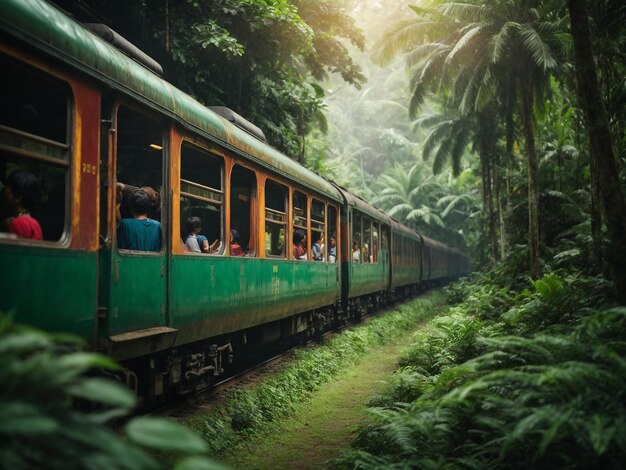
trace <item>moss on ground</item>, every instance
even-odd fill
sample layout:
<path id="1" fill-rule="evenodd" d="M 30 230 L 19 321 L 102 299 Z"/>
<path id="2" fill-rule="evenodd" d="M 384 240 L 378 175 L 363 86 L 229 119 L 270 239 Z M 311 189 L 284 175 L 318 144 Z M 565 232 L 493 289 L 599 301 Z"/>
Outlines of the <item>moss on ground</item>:
<path id="1" fill-rule="evenodd" d="M 357 429 L 368 421 L 365 405 L 370 397 L 383 389 L 384 382 L 396 367 L 400 346 L 409 340 L 404 337 L 392 344 L 371 350 L 359 364 L 352 366 L 342 374 L 312 395 L 310 400 L 296 411 L 291 417 L 273 429 L 271 433 L 242 447 L 225 462 L 234 469 L 325 469 L 327 461 L 340 455 L 348 448 L 355 437 Z"/>
<path id="2" fill-rule="evenodd" d="M 357 427 L 364 423 L 367 418 L 365 403 L 384 386 L 382 380 L 387 379 L 396 366 L 398 348 L 410 342 L 410 335 L 418 326 L 438 313 L 444 300 L 441 293 L 434 292 L 393 309 L 363 324 L 344 332 L 320 347 L 300 351 L 293 363 L 275 377 L 248 390 L 235 392 L 223 406 L 207 415 L 198 416 L 191 420 L 191 425 L 203 434 L 214 454 L 229 462 L 235 468 L 322 468 L 325 461 L 338 455 L 350 445 Z"/>

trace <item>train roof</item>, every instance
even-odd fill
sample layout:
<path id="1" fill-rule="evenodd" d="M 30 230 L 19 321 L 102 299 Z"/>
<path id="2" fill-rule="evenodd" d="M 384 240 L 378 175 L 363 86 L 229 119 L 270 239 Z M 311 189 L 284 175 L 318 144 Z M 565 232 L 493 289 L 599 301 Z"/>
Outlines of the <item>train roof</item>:
<path id="1" fill-rule="evenodd" d="M 375 219 L 390 224 L 392 220 L 391 217 L 381 210 L 342 187 L 335 184 L 336 187 L 343 196 L 346 204 L 353 207 Z"/>
<path id="2" fill-rule="evenodd" d="M 232 124 L 118 49 L 111 45 L 80 23 L 74 20 L 52 5 L 42 0 L 1 0 L 0 5 L 0 29 L 26 42 L 110 86 L 177 121 L 184 127 L 224 146 L 230 150 L 305 186 L 338 201 L 342 200 L 341 195 L 333 184 L 241 129 Z"/>
<path id="3" fill-rule="evenodd" d="M 400 233 L 407 237 L 420 241 L 423 236 L 414 230 L 408 227 L 392 218 L 391 223 L 392 232 Z"/>
<path id="4" fill-rule="evenodd" d="M 457 250 L 448 246 L 443 243 L 430 238 L 426 236 L 422 235 L 422 237 L 424 241 L 424 245 L 427 246 L 438 249 L 439 250 L 449 252 L 462 253 Z"/>

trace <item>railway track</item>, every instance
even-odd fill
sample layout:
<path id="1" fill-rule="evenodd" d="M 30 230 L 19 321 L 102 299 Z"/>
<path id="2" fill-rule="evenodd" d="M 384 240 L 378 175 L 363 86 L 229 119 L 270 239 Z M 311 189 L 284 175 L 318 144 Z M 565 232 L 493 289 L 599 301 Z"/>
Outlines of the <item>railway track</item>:
<path id="1" fill-rule="evenodd" d="M 211 385 L 186 395 L 178 397 L 169 402 L 142 414 L 153 416 L 180 418 L 195 414 L 200 408 L 206 411 L 217 406 L 223 402 L 229 391 L 240 389 L 263 380 L 278 371 L 289 362 L 296 350 L 309 347 L 313 347 L 326 341 L 331 337 L 352 326 L 367 321 L 375 315 L 382 313 L 391 306 L 388 306 L 378 312 L 364 315 L 357 320 L 340 326 L 295 345 L 290 345 L 257 363 L 238 371 Z"/>

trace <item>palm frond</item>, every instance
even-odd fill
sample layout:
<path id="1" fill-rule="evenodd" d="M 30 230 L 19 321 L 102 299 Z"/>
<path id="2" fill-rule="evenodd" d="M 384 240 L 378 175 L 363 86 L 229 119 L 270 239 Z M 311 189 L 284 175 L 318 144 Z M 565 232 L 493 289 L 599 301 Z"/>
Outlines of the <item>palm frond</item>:
<path id="1" fill-rule="evenodd" d="M 421 42 L 433 32 L 437 30 L 441 27 L 441 23 L 434 21 L 424 21 L 414 18 L 399 21 L 386 31 L 381 40 L 377 41 L 373 46 L 373 53 L 372 57 L 375 62 L 380 65 L 387 65 L 399 54 L 412 44 Z"/>
<path id="2" fill-rule="evenodd" d="M 480 21 L 486 17 L 490 7 L 486 5 L 466 3 L 456 2 L 447 2 L 439 6 L 438 10 L 443 16 L 461 22 L 476 22 Z"/>
<path id="3" fill-rule="evenodd" d="M 466 47 L 471 47 L 472 43 L 476 36 L 480 35 L 481 31 L 481 25 L 477 25 L 472 27 L 469 31 L 465 32 L 461 38 L 457 41 L 452 49 L 446 58 L 446 63 L 451 64 L 455 59 L 457 54 L 462 53 Z"/>
<path id="4" fill-rule="evenodd" d="M 436 147 L 444 140 L 450 137 L 450 132 L 453 125 L 453 121 L 448 119 L 449 120 L 442 121 L 433 126 L 427 135 L 423 143 L 422 157 L 424 161 L 427 161 Z"/>
<path id="5" fill-rule="evenodd" d="M 523 44 L 537 67 L 546 71 L 555 68 L 557 64 L 548 45 L 531 25 L 523 25 L 520 29 L 519 33 L 522 39 Z"/>
<path id="6" fill-rule="evenodd" d="M 509 41 L 512 37 L 513 33 L 522 27 L 519 23 L 512 21 L 507 21 L 498 32 L 490 39 L 489 44 L 491 51 L 491 59 L 492 63 L 499 63 L 505 55 L 506 50 L 509 46 Z"/>
<path id="7" fill-rule="evenodd" d="M 440 174 L 443 169 L 446 162 L 450 155 L 450 151 L 453 145 L 454 137 L 443 140 L 437 151 L 433 163 L 433 174 Z"/>
<path id="8" fill-rule="evenodd" d="M 450 48 L 450 46 L 446 44 L 435 42 L 422 44 L 408 52 L 405 57 L 406 64 L 408 68 L 412 68 L 435 55 L 444 52 Z"/>
<path id="9" fill-rule="evenodd" d="M 461 172 L 461 162 L 464 152 L 467 147 L 471 133 L 471 131 L 466 122 L 463 122 L 463 124 L 457 131 L 450 152 L 450 156 L 452 164 L 453 175 L 458 176 Z"/>

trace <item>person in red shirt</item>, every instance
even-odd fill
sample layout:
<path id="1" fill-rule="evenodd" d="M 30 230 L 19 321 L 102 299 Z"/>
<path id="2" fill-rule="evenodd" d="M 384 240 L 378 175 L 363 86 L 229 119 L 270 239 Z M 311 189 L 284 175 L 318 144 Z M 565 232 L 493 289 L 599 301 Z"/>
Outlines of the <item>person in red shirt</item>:
<path id="1" fill-rule="evenodd" d="M 239 234 L 237 230 L 231 228 L 230 235 L 230 256 L 241 256 L 245 254 L 242 248 L 239 243 Z"/>
<path id="2" fill-rule="evenodd" d="M 293 251 L 292 255 L 294 260 L 307 260 L 306 249 L 306 234 L 301 230 L 295 230 L 293 234 Z"/>
<path id="3" fill-rule="evenodd" d="M 2 227 L 3 231 L 7 231 L 16 235 L 21 238 L 37 240 L 43 240 L 43 236 L 41 227 L 39 223 L 30 213 L 31 209 L 38 203 L 41 198 L 41 186 L 37 178 L 31 173 L 25 170 L 18 170 L 13 172 L 8 176 L 6 184 L 2 191 L 2 212 L 7 218 L 3 220 Z"/>

